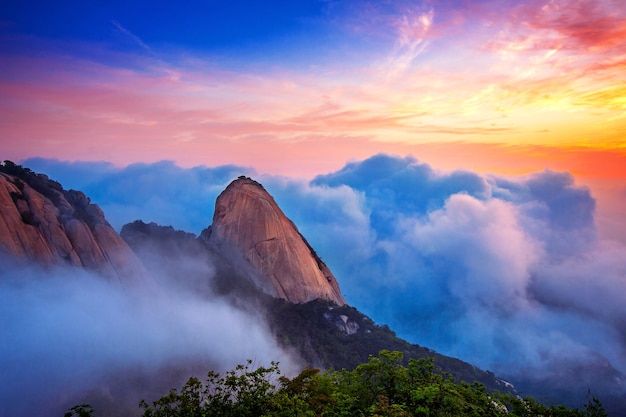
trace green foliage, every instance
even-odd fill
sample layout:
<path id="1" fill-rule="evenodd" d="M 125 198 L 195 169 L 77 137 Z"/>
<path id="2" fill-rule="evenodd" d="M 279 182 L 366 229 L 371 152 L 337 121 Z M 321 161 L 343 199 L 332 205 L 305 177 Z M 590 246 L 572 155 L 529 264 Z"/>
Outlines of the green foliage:
<path id="1" fill-rule="evenodd" d="M 546 407 L 529 398 L 523 399 L 508 394 L 488 393 L 484 385 L 478 384 L 457 383 L 450 375 L 436 371 L 433 358 L 411 359 L 404 365 L 402 352 L 384 350 L 351 370 L 321 372 L 317 369 L 307 368 L 291 379 L 283 376 L 275 380 L 279 372 L 276 362 L 270 368 L 260 367 L 255 370 L 250 369 L 251 361 L 245 366 L 240 365 L 222 377 L 218 373 L 210 372 L 204 385 L 196 378 L 190 378 L 180 391 L 173 389 L 165 396 L 149 405 L 144 400 L 140 404 L 144 411 L 143 417 L 171 417 L 254 416 L 277 417 L 297 416 L 324 417 L 445 417 L 450 416 L 467 417 L 529 417 L 533 416 L 556 417 L 600 417 L 606 416 L 599 400 L 594 397 L 588 401 L 585 411 L 558 406 Z"/>
<path id="2" fill-rule="evenodd" d="M 609 417 L 599 399 L 591 394 L 591 392 L 589 389 L 587 396 L 587 404 L 585 404 L 585 416 L 592 417 Z"/>
<path id="3" fill-rule="evenodd" d="M 277 339 L 284 346 L 295 349 L 307 363 L 326 369 L 355 369 L 358 365 L 368 361 L 371 355 L 376 355 L 383 349 L 402 352 L 404 365 L 408 364 L 409 359 L 434 358 L 435 370 L 442 370 L 453 375 L 457 381 L 480 382 L 491 391 L 508 389 L 492 373 L 483 371 L 463 361 L 442 355 L 424 347 L 401 340 L 387 325 L 377 325 L 370 319 L 351 306 L 338 306 L 329 301 L 317 300 L 301 304 L 294 304 L 278 299 L 272 299 L 267 302 L 268 320 Z M 359 326 L 357 333 L 348 335 L 339 330 L 332 321 L 341 315 L 345 315 Z"/>
<path id="4" fill-rule="evenodd" d="M 72 406 L 74 407 L 70 408 L 68 412 L 64 414 L 64 417 L 74 417 L 72 416 L 81 417 L 90 417 L 95 411 L 90 405 L 86 404 L 79 404 L 81 405 Z"/>
<path id="5" fill-rule="evenodd" d="M 279 372 L 278 363 L 272 363 L 270 367 L 259 367 L 253 371 L 250 367 L 252 362 L 248 361 L 246 365 L 238 365 L 234 370 L 227 372 L 224 376 L 212 371 L 208 373 L 206 383 L 202 383 L 198 378 L 192 377 L 188 380 L 179 392 L 174 388 L 165 396 L 149 405 L 143 399 L 139 405 L 145 410 L 143 416 L 148 417 L 172 417 L 176 416 L 195 417 L 208 417 L 231 416 L 251 417 L 264 415 L 268 411 L 275 387 L 272 380 Z"/>

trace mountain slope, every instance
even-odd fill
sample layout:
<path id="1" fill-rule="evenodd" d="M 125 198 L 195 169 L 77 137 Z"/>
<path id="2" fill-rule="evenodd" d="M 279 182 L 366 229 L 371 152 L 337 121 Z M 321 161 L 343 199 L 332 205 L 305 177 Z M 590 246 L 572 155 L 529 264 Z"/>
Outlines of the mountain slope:
<path id="1" fill-rule="evenodd" d="M 97 272 L 105 277 L 123 282 L 138 281 L 145 278 L 143 266 L 133 252 L 109 224 L 98 206 L 90 203 L 89 199 L 82 192 L 71 190 L 64 190 L 61 185 L 42 174 L 36 174 L 27 169 L 6 160 L 0 167 L 0 254 L 17 263 L 33 262 L 46 266 L 62 265 L 84 267 Z"/>
<path id="2" fill-rule="evenodd" d="M 479 381 L 489 389 L 504 392 L 514 392 L 513 386 L 507 382 L 466 362 L 439 354 L 427 348 L 404 341 L 385 325 L 379 325 L 356 309 L 347 305 L 339 305 L 333 301 L 318 299 L 303 303 L 294 303 L 266 294 L 256 283 L 259 279 L 244 258 L 237 259 L 231 254 L 224 254 L 221 247 L 213 245 L 211 241 L 166 227 L 137 221 L 123 226 L 121 235 L 142 259 L 148 270 L 155 274 L 174 265 L 174 269 L 167 274 L 184 277 L 184 282 L 196 291 L 206 293 L 215 292 L 236 302 L 239 307 L 265 317 L 272 334 L 282 347 L 298 355 L 303 365 L 334 369 L 352 369 L 359 364 L 367 361 L 369 355 L 376 355 L 382 349 L 403 351 L 406 359 L 413 358 L 434 357 L 436 366 L 454 375 L 457 380 L 469 382 Z M 197 265 L 210 265 L 214 268 L 210 274 Z M 196 261 L 192 263 L 190 256 Z"/>

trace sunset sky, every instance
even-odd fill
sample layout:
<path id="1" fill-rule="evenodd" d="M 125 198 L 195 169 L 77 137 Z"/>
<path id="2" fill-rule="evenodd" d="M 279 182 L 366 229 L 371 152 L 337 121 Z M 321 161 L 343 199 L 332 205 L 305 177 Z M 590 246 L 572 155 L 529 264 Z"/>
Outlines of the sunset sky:
<path id="1" fill-rule="evenodd" d="M 0 133 L 4 156 L 18 160 L 35 155 L 70 160 L 107 160 L 119 165 L 170 159 L 184 166 L 236 163 L 253 166 L 264 172 L 309 176 L 339 168 L 346 160 L 363 158 L 379 152 L 415 155 L 444 168 L 464 167 L 477 170 L 519 173 L 551 166 L 587 176 L 626 177 L 626 10 L 620 0 L 497 1 L 426 1 L 184 2 L 111 2 L 95 5 L 83 2 L 6 2 L 1 9 Z"/>
<path id="2" fill-rule="evenodd" d="M 341 168 L 346 161 L 360 160 L 378 153 L 411 155 L 440 169 L 464 168 L 483 173 L 521 174 L 548 169 L 573 172 L 580 184 L 591 186 L 599 200 L 599 225 L 605 232 L 626 241 L 626 228 L 615 221 L 626 198 L 626 13 L 621 0 L 441 1 L 326 1 L 291 2 L 191 1 L 181 5 L 169 1 L 141 2 L 114 1 L 98 4 L 73 1 L 5 2 L 0 8 L 0 143 L 3 158 L 19 161 L 36 156 L 65 160 L 107 161 L 121 167 L 135 162 L 170 160 L 183 167 L 237 164 L 256 168 L 258 172 L 309 178 Z"/>
<path id="3" fill-rule="evenodd" d="M 81 189 L 102 207 L 114 228 L 139 218 L 197 233 L 210 224 L 214 198 L 236 175 L 247 174 L 261 181 L 333 270 L 349 302 L 382 323 L 389 323 L 402 336 L 495 371 L 513 373 L 545 368 L 559 371 L 564 362 L 595 364 L 602 357 L 626 375 L 626 133 L 626 8 L 623 0 L 451 0 L 163 1 L 33 1 L 4 1 L 0 7 L 0 160 L 9 159 L 48 174 L 68 188 Z"/>

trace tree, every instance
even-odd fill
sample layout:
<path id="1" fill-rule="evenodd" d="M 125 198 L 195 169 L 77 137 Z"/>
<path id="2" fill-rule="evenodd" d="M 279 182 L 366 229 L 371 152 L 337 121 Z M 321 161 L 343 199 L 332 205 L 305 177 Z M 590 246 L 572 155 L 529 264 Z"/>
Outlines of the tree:
<path id="1" fill-rule="evenodd" d="M 194 417 L 233 416 L 252 417 L 260 416 L 269 410 L 271 395 L 275 388 L 272 381 L 280 372 L 278 368 L 278 363 L 272 362 L 270 367 L 259 367 L 254 370 L 251 369 L 252 361 L 248 360 L 246 365 L 237 365 L 234 370 L 228 371 L 223 377 L 218 373 L 212 371 L 207 374 L 206 383 L 202 383 L 198 378 L 192 377 L 186 382 L 179 392 L 174 388 L 165 396 L 149 405 L 143 399 L 140 403 L 140 407 L 144 409 L 143 417 L 172 417 L 177 416 Z"/>
<path id="2" fill-rule="evenodd" d="M 588 390 L 587 397 L 587 404 L 585 404 L 585 416 L 592 417 L 608 417 L 608 415 L 605 411 L 603 406 L 599 399 L 591 394 L 591 390 Z"/>
<path id="3" fill-rule="evenodd" d="M 144 400 L 140 404 L 144 409 L 144 417 L 218 417 L 233 416 L 286 417 L 290 416 L 329 417 L 514 417 L 606 417 L 602 404 L 589 393 L 585 411 L 558 406 L 547 407 L 529 398 L 523 399 L 507 394 L 491 393 L 480 383 L 457 383 L 452 376 L 435 369 L 433 358 L 412 359 L 404 366 L 402 352 L 384 350 L 351 370 L 321 372 L 317 369 L 306 368 L 293 378 L 279 377 L 278 363 L 252 370 L 250 361 L 221 376 L 214 372 L 209 372 L 205 384 L 192 376 L 179 392 L 174 388 L 165 396 L 149 405 Z M 75 414 L 80 417 L 89 415 Z"/>
<path id="4" fill-rule="evenodd" d="M 375 404 L 378 400 L 384 397 L 387 404 L 391 405 L 395 403 L 402 402 L 404 398 L 403 392 L 407 386 L 409 380 L 407 370 L 401 363 L 404 357 L 403 352 L 383 350 L 379 352 L 378 357 L 370 355 L 368 362 L 362 364 L 356 367 L 353 372 L 364 391 L 365 400 L 366 404 L 371 405 Z"/>
<path id="5" fill-rule="evenodd" d="M 69 411 L 64 414 L 64 417 L 74 417 L 72 416 L 81 417 L 91 417 L 95 410 L 91 405 L 87 404 L 81 404 L 71 407 Z"/>

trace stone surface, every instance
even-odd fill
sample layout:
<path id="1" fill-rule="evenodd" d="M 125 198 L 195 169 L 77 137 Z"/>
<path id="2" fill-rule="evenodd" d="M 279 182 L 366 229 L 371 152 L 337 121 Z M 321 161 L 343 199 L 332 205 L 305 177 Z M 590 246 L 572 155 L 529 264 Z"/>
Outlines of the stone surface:
<path id="1" fill-rule="evenodd" d="M 310 246 L 291 221 L 287 218 L 271 196 L 260 184 L 248 178 L 240 177 L 229 185 L 217 198 L 213 220 L 208 239 L 221 245 L 237 248 L 266 282 L 272 295 L 294 303 L 301 303 L 317 299 L 325 299 L 344 306 L 345 301 L 340 291 L 335 277 Z"/>
<path id="2" fill-rule="evenodd" d="M 91 203 L 83 193 L 74 190 L 66 191 L 54 183 L 48 188 L 48 178 L 42 175 L 29 177 L 36 178 L 37 189 L 33 188 L 29 183 L 15 176 L 0 172 L 0 254 L 18 262 L 33 262 L 46 266 L 81 266 L 96 271 L 108 278 L 126 283 L 145 278 L 145 271 L 141 263 L 130 248 L 108 223 L 99 207 Z"/>

